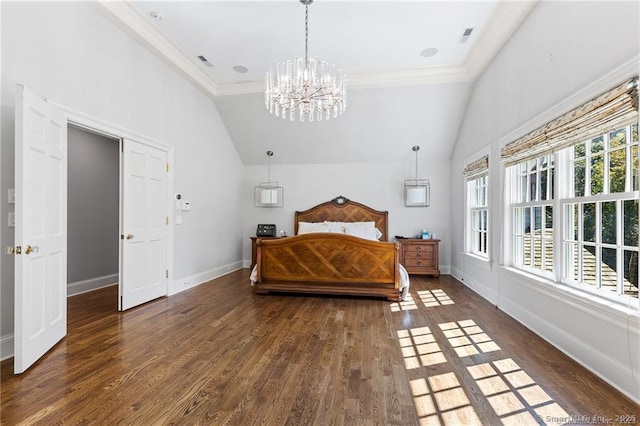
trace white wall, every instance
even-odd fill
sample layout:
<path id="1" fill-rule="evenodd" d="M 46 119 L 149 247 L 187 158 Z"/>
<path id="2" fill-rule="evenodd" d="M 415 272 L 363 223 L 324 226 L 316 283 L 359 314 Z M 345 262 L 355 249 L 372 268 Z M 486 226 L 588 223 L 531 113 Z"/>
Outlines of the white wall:
<path id="1" fill-rule="evenodd" d="M 1 215 L 2 246 L 13 245 L 14 233 L 6 224 L 7 211 L 13 208 L 5 204 L 7 189 L 13 187 L 15 83 L 21 83 L 43 97 L 128 130 L 157 140 L 174 147 L 174 165 L 175 189 L 183 193 L 193 208 L 183 215 L 184 225 L 175 226 L 173 263 L 170 267 L 171 278 L 175 282 L 202 280 L 241 266 L 242 255 L 241 238 L 242 233 L 239 195 L 242 189 L 243 166 L 212 101 L 128 35 L 116 27 L 88 3 L 76 2 L 2 2 L 2 87 L 1 91 L 2 149 Z M 13 332 L 13 258 L 2 255 L 0 336 L 6 342 Z M 183 289 L 174 285 L 171 292 Z"/>
<path id="2" fill-rule="evenodd" d="M 427 208 L 404 208 L 403 203 L 403 180 L 415 178 L 415 155 L 408 146 L 405 162 L 396 162 L 333 164 L 275 165 L 271 166 L 271 178 L 284 187 L 284 208 L 265 208 L 253 207 L 253 196 L 254 186 L 267 181 L 266 154 L 264 166 L 246 166 L 245 183 L 243 198 L 244 222 L 243 237 L 243 257 L 247 266 L 250 262 L 251 250 L 249 236 L 255 236 L 257 223 L 276 223 L 279 233 L 283 228 L 289 235 L 293 235 L 294 212 L 304 210 L 341 195 L 376 209 L 389 212 L 389 237 L 392 242 L 395 235 L 414 236 L 424 228 L 436 234 L 440 241 L 440 258 L 441 272 L 448 273 L 450 260 L 450 235 L 451 231 L 450 208 L 449 164 L 448 159 L 421 158 L 419 162 L 419 177 L 429 179 L 431 187 L 431 206 Z M 427 154 L 419 153 L 424 158 Z"/>
<path id="3" fill-rule="evenodd" d="M 464 180 L 462 174 L 466 159 L 485 147 L 490 146 L 491 257 L 496 261 L 493 267 L 464 254 L 463 226 L 452 226 L 452 273 L 476 291 L 635 400 L 640 402 L 640 323 L 637 314 L 628 315 L 624 310 L 593 301 L 589 302 L 560 286 L 555 286 L 515 273 L 499 265 L 502 222 L 502 170 L 499 159 L 499 139 L 603 76 L 616 67 L 640 55 L 639 2 L 539 2 L 524 23 L 477 82 L 474 88 L 453 155 L 451 175 L 452 192 L 451 211 L 453 224 L 464 224 Z M 611 87 L 602 87 L 603 92 Z"/>

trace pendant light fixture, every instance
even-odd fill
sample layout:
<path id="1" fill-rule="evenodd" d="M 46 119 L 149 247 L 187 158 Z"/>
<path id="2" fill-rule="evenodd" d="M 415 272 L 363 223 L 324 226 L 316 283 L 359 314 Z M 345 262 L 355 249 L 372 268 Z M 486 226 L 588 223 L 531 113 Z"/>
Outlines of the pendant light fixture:
<path id="1" fill-rule="evenodd" d="M 265 104 L 270 113 L 280 116 L 284 119 L 288 117 L 292 122 L 298 117 L 301 122 L 328 119 L 341 115 L 347 105 L 346 86 L 346 77 L 342 71 L 326 61 L 308 57 L 308 7 L 314 0 L 299 0 L 305 7 L 305 47 L 304 58 L 296 57 L 283 63 L 278 63 L 275 72 L 271 67 L 265 77 Z"/>
<path id="2" fill-rule="evenodd" d="M 271 182 L 270 175 L 270 163 L 271 157 L 275 154 L 270 150 L 266 152 L 268 159 L 268 181 L 259 184 L 258 186 L 254 187 L 254 207 L 279 208 L 283 207 L 284 188 L 279 186 L 277 182 Z"/>
<path id="3" fill-rule="evenodd" d="M 411 148 L 415 153 L 415 179 L 407 180 L 404 181 L 404 197 L 405 207 L 428 207 L 430 202 L 430 184 L 428 179 L 418 179 L 418 163 L 417 154 L 420 147 L 416 145 Z"/>

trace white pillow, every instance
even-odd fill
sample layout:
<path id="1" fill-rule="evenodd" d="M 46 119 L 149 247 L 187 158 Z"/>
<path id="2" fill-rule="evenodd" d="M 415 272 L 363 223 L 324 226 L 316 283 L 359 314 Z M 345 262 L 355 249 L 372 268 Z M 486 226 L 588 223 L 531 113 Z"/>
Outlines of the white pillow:
<path id="1" fill-rule="evenodd" d="M 333 222 L 325 221 L 324 223 L 326 224 L 328 228 L 327 232 L 338 233 L 345 233 L 344 227 L 342 222 Z"/>
<path id="2" fill-rule="evenodd" d="M 308 233 L 329 232 L 329 226 L 322 222 L 313 223 L 307 222 L 298 222 L 298 235 L 306 234 Z"/>
<path id="3" fill-rule="evenodd" d="M 378 241 L 382 234 L 375 226 L 375 222 L 347 222 L 342 224 L 346 234 L 355 236 L 369 240 Z"/>

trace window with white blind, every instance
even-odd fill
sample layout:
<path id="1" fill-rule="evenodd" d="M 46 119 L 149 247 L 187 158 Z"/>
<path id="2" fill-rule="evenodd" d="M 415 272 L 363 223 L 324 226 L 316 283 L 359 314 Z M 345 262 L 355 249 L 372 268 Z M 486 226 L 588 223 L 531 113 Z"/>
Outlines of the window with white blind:
<path id="1" fill-rule="evenodd" d="M 638 149 L 637 78 L 617 87 L 575 110 L 547 124 L 541 128 L 505 146 L 502 150 L 502 159 L 506 166 L 505 177 L 506 217 L 510 219 L 507 247 L 511 248 L 504 258 L 510 266 L 622 302 L 638 296 L 638 263 L 640 240 L 638 235 L 640 186 L 640 161 Z"/>

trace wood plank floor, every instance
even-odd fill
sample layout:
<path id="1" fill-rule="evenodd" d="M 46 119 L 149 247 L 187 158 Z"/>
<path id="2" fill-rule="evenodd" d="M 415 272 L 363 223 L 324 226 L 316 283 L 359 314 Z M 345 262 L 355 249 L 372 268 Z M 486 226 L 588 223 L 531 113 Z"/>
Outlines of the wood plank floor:
<path id="1" fill-rule="evenodd" d="M 437 278 L 412 277 L 411 301 L 400 303 L 365 298 L 256 295 L 248 284 L 248 270 L 242 270 L 171 297 L 160 299 L 124 313 L 116 312 L 116 292 L 113 287 L 70 298 L 68 336 L 24 374 L 14 377 L 12 359 L 1 363 L 1 424 L 184 424 L 279 425 L 283 424 L 364 425 L 558 424 L 584 416 L 614 417 L 640 413 L 638 406 L 448 275 Z"/>

